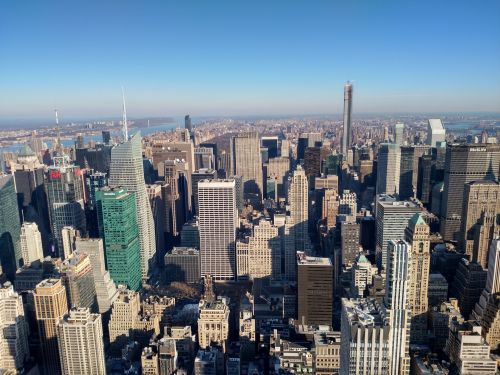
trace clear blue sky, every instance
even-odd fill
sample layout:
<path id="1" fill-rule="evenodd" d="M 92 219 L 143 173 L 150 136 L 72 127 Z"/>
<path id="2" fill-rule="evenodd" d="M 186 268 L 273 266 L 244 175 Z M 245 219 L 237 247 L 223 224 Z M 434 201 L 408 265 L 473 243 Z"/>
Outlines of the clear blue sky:
<path id="1" fill-rule="evenodd" d="M 65 1 L 37 0 L 2 0 L 0 4 L 0 118 L 52 117 L 53 109 L 59 108 L 63 117 L 102 116 L 120 116 L 121 85 L 125 86 L 129 116 L 190 114 L 196 115 L 341 113 L 343 86 L 346 80 L 354 80 L 355 112 L 397 112 L 500 111 L 500 0 L 464 1 L 355 1 L 232 0 L 168 1 L 110 0 Z"/>

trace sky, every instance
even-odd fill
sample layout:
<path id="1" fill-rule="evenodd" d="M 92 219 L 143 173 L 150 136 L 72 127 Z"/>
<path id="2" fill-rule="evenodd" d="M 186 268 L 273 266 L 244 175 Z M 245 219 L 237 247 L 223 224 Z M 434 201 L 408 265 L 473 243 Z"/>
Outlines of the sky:
<path id="1" fill-rule="evenodd" d="M 129 117 L 195 115 L 255 115 L 334 114 L 342 112 L 344 83 L 348 80 L 354 81 L 354 114 L 366 112 L 461 112 L 500 111 L 500 0 L 462 1 L 380 1 L 209 0 L 192 1 L 86 0 L 75 1 L 1 0 L 0 5 L 0 120 L 51 118 L 55 108 L 59 108 L 61 118 L 97 117 L 102 116 L 119 117 L 121 113 L 121 86 L 125 88 Z"/>

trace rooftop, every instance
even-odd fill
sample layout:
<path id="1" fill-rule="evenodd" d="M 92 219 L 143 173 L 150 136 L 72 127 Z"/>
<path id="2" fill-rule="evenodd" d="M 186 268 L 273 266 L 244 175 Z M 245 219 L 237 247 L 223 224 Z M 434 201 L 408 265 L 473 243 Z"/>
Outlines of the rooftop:
<path id="1" fill-rule="evenodd" d="M 358 325 L 366 327 L 382 327 L 388 325 L 385 314 L 380 304 L 374 298 L 349 299 L 343 298 L 342 301 L 343 308 L 351 325 Z"/>
<path id="2" fill-rule="evenodd" d="M 314 257 L 305 255 L 305 253 L 301 252 L 297 252 L 297 261 L 298 265 L 316 265 L 331 266 L 332 264 L 330 258 L 322 257 Z"/>

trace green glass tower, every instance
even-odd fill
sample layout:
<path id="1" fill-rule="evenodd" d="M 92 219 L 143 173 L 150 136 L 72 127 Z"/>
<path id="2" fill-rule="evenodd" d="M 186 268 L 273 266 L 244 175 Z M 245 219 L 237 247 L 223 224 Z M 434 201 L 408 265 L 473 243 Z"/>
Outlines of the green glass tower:
<path id="1" fill-rule="evenodd" d="M 137 221 L 136 201 L 134 193 L 129 192 L 124 188 L 103 188 L 96 193 L 100 237 L 104 239 L 106 262 L 109 273 L 116 284 L 122 284 L 127 285 L 129 289 L 137 291 L 141 286 L 141 274 L 140 251 L 139 235 Z"/>
<path id="2" fill-rule="evenodd" d="M 1 267 L 9 279 L 13 280 L 17 268 L 22 267 L 22 258 L 20 242 L 20 235 L 21 233 L 18 207 L 17 202 L 17 197 L 12 176 L 10 175 L 2 175 L 0 171 L 0 255 Z"/>

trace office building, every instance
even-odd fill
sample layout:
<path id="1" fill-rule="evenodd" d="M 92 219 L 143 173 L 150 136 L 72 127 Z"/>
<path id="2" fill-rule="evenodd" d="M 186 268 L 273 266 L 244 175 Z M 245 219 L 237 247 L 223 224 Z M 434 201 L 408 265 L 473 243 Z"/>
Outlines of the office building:
<path id="1" fill-rule="evenodd" d="M 213 301 L 204 300 L 200 301 L 198 324 L 198 341 L 200 348 L 205 349 L 209 348 L 212 343 L 222 346 L 225 350 L 226 345 L 229 335 L 229 320 L 230 310 L 227 302 L 224 298 L 220 298 Z"/>
<path id="2" fill-rule="evenodd" d="M 448 300 L 448 283 L 445 277 L 440 273 L 429 273 L 428 293 L 428 306 L 430 307 L 439 305 L 444 302 Z"/>
<path id="3" fill-rule="evenodd" d="M 377 260 L 378 264 L 385 268 L 387 257 L 387 247 L 389 240 L 397 240 L 405 238 L 405 230 L 410 219 L 414 214 L 422 211 L 422 208 L 412 201 L 399 201 L 396 197 L 387 195 L 377 196 L 376 207 L 376 244 Z"/>
<path id="4" fill-rule="evenodd" d="M 176 159 L 174 160 L 166 160 L 158 164 L 163 166 L 163 177 L 166 183 L 170 186 L 172 199 L 175 206 L 175 216 L 172 217 L 176 219 L 176 227 L 181 228 L 184 223 L 191 217 L 192 202 L 192 183 L 191 179 L 192 173 L 187 163 L 183 160 Z"/>
<path id="5" fill-rule="evenodd" d="M 75 244 L 76 252 L 82 254 L 87 254 L 91 265 L 91 269 L 94 281 L 98 308 L 98 311 L 101 315 L 107 313 L 110 309 L 112 304 L 118 295 L 117 289 L 110 275 L 105 266 L 104 251 L 104 245 L 103 240 L 99 238 L 95 239 L 85 238 L 77 238 Z"/>
<path id="6" fill-rule="evenodd" d="M 399 146 L 403 146 L 405 141 L 404 137 L 404 133 L 405 125 L 402 123 L 396 123 L 394 127 L 394 143 Z"/>
<path id="7" fill-rule="evenodd" d="M 400 148 L 397 144 L 383 143 L 379 147 L 377 165 L 377 176 L 376 193 L 377 195 L 384 194 L 399 194 L 400 170 L 400 165 L 401 155 Z"/>
<path id="8" fill-rule="evenodd" d="M 461 259 L 457 268 L 455 277 L 450 289 L 450 295 L 458 299 L 460 310 L 464 318 L 468 319 L 480 297 L 481 293 L 485 287 L 487 278 L 487 272 L 477 263 L 469 261 L 465 259 Z"/>
<path id="9" fill-rule="evenodd" d="M 432 186 L 433 178 L 433 170 L 435 170 L 435 162 L 432 155 L 427 154 L 421 156 L 418 160 L 418 170 L 416 192 L 417 197 L 424 205 L 428 206 L 431 201 Z"/>
<path id="10" fill-rule="evenodd" d="M 34 262 L 40 262 L 43 258 L 43 251 L 42 240 L 40 232 L 36 223 L 24 222 L 21 227 L 21 233 L 20 237 L 21 243 L 21 249 L 23 264 L 28 266 Z"/>
<path id="11" fill-rule="evenodd" d="M 269 221 L 262 219 L 259 223 L 253 226 L 251 235 L 244 239 L 240 240 L 236 243 L 238 278 L 248 278 L 252 280 L 262 278 L 281 279 L 281 253 L 282 249 L 281 242 L 281 238 L 279 235 L 279 228 Z M 244 248 L 243 252 L 239 249 Z M 241 258 L 246 257 L 246 259 Z"/>
<path id="12" fill-rule="evenodd" d="M 200 248 L 200 244 L 199 225 L 198 220 L 192 219 L 194 220 L 189 221 L 183 225 L 180 235 L 181 237 L 181 246 L 184 247 L 199 249 Z"/>
<path id="13" fill-rule="evenodd" d="M 285 190 L 286 179 L 290 169 L 290 159 L 287 157 L 281 156 L 283 157 L 276 157 L 269 160 L 267 166 L 267 177 L 272 178 L 276 181 L 278 198 L 286 198 L 286 188 Z"/>
<path id="14" fill-rule="evenodd" d="M 234 180 L 205 180 L 199 182 L 198 187 L 199 206 L 200 210 L 199 215 L 200 248 L 201 262 L 201 277 L 209 274 L 217 280 L 231 280 L 235 278 L 236 274 L 236 230 L 238 223 L 238 219 L 235 196 L 236 192 Z"/>
<path id="15" fill-rule="evenodd" d="M 352 133 L 351 125 L 352 105 L 353 85 L 348 81 L 344 86 L 344 105 L 343 126 L 342 149 L 342 153 L 346 159 L 347 154 L 347 150 L 351 147 L 352 139 L 351 141 Z"/>
<path id="16" fill-rule="evenodd" d="M 208 169 L 204 168 L 196 171 L 192 173 L 191 177 L 194 208 L 195 214 L 199 214 L 198 191 L 198 184 L 200 181 L 208 179 L 208 180 L 217 179 L 217 171 L 213 169 Z"/>
<path id="17" fill-rule="evenodd" d="M 494 180 L 498 182 L 500 166 L 500 145 L 490 144 L 454 144 L 446 146 L 446 156 L 444 180 L 444 189 L 441 207 L 441 215 L 440 219 L 441 223 L 440 232 L 444 240 L 450 241 L 451 240 L 459 241 L 461 236 L 460 233 L 463 216 L 463 204 L 465 196 L 465 192 L 464 185 L 476 180 Z"/>
<path id="18" fill-rule="evenodd" d="M 363 253 L 359 253 L 354 262 L 351 268 L 351 276 L 350 295 L 354 298 L 363 298 L 368 286 L 372 285 L 372 281 L 373 277 L 376 273 L 376 268 L 366 257 Z"/>
<path id="19" fill-rule="evenodd" d="M 57 374 L 61 373 L 59 349 L 57 338 L 57 325 L 68 311 L 68 306 L 65 288 L 60 279 L 46 279 L 37 285 L 33 294 L 38 331 L 41 345 L 41 356 L 43 373 L 48 374 Z"/>
<path id="20" fill-rule="evenodd" d="M 352 264 L 358 255 L 360 251 L 360 225 L 354 221 L 343 221 L 340 226 L 341 240 L 341 263 L 347 266 Z"/>
<path id="21" fill-rule="evenodd" d="M 500 214 L 500 185 L 497 181 L 480 180 L 471 182 L 465 185 L 460 235 L 461 239 L 461 247 L 472 261 L 479 263 L 483 268 L 487 269 L 488 253 L 489 245 L 500 230 L 498 218 Z M 486 241 L 478 241 L 482 227 L 488 232 Z"/>
<path id="22" fill-rule="evenodd" d="M 217 358 L 218 356 L 217 349 L 214 348 L 209 350 L 204 350 L 200 349 L 197 354 L 194 363 L 194 375 L 217 375 Z"/>
<path id="23" fill-rule="evenodd" d="M 166 249 L 164 227 L 165 229 L 165 203 L 163 199 L 162 188 L 161 184 L 156 183 L 154 184 L 146 185 L 146 189 L 153 218 L 155 229 L 155 245 L 157 252 L 157 259 L 160 263 L 163 259 Z"/>
<path id="24" fill-rule="evenodd" d="M 429 119 L 427 129 L 427 144 L 431 146 L 431 147 L 435 147 L 438 142 L 446 142 L 446 134 L 445 129 L 440 119 Z"/>
<path id="25" fill-rule="evenodd" d="M 101 375 L 106 374 L 102 323 L 100 314 L 91 314 L 88 308 L 76 308 L 71 310 L 57 323 L 57 334 L 61 364 L 61 369 L 63 374 L 74 375 Z"/>
<path id="26" fill-rule="evenodd" d="M 115 283 L 126 285 L 133 290 L 137 290 L 141 287 L 140 234 L 137 222 L 137 207 L 135 194 L 129 192 L 124 188 L 104 188 L 97 193 L 99 224 L 101 237 L 104 241 L 106 256 L 107 268 L 111 276 Z"/>
<path id="27" fill-rule="evenodd" d="M 415 150 L 413 146 L 401 146 L 400 149 L 400 160 L 399 183 L 399 195 L 400 199 L 404 200 L 412 198 L 414 195 L 413 177 L 414 167 L 414 158 Z"/>
<path id="28" fill-rule="evenodd" d="M 408 294 L 407 298 L 409 307 L 411 311 L 411 322 L 410 341 L 413 343 L 425 343 L 427 336 L 427 320 L 429 279 L 430 265 L 430 227 L 425 223 L 422 213 L 417 213 L 411 218 L 405 231 L 405 239 L 411 247 L 411 254 L 409 268 L 409 275 Z"/>
<path id="29" fill-rule="evenodd" d="M 128 192 L 135 194 L 136 215 L 137 217 L 135 226 L 138 230 L 139 236 L 142 278 L 147 278 L 150 272 L 150 267 L 154 266 L 156 259 L 154 224 L 152 213 L 149 205 L 144 178 L 142 155 L 142 147 L 140 134 L 137 132 L 129 139 L 113 147 L 111 154 L 111 158 L 109 186 L 126 188 Z M 115 282 L 121 282 L 116 279 L 112 272 L 110 272 Z"/>
<path id="30" fill-rule="evenodd" d="M 308 192 L 308 181 L 304 171 L 299 165 L 293 173 L 288 193 L 288 202 L 290 206 L 290 215 L 291 233 L 294 238 L 295 246 L 295 251 L 306 251 L 309 247 L 308 221 L 309 217 Z"/>
<path id="31" fill-rule="evenodd" d="M 388 244 L 388 256 L 386 282 L 386 287 L 384 299 L 384 303 L 389 321 L 390 329 L 390 347 L 389 354 L 391 363 L 390 366 L 390 374 L 394 375 L 403 374 L 409 374 L 410 362 L 409 352 L 410 330 L 410 314 L 408 298 L 410 282 L 411 246 L 406 242 L 402 240 L 396 241 L 390 240 Z"/>
<path id="32" fill-rule="evenodd" d="M 457 300 L 452 298 L 448 301 L 445 301 L 436 306 L 433 306 L 429 312 L 429 328 L 433 338 L 431 348 L 436 351 L 443 351 L 449 336 L 452 322 L 456 321 L 460 323 L 464 323 L 464 318 L 460 312 Z"/>
<path id="33" fill-rule="evenodd" d="M 54 164 L 48 167 L 48 172 L 45 185 L 47 196 L 52 235 L 53 249 L 53 254 L 64 258 L 63 248 L 62 229 L 67 226 L 71 226 L 84 234 L 86 231 L 86 221 L 84 209 L 84 184 L 82 172 L 80 168 L 70 163 L 69 157 L 65 156 L 54 157 Z"/>
<path id="34" fill-rule="evenodd" d="M 344 190 L 342 194 L 340 195 L 339 199 L 339 203 L 338 214 L 343 216 L 345 219 L 350 221 L 355 220 L 357 212 L 357 197 L 356 193 L 348 190 Z"/>
<path id="35" fill-rule="evenodd" d="M 212 143 L 204 142 L 199 145 L 199 147 L 209 148 L 212 149 L 212 153 L 214 157 L 214 164 L 212 168 L 213 169 L 217 171 L 219 170 L 219 157 L 218 148 L 216 143 Z"/>
<path id="36" fill-rule="evenodd" d="M 341 327 L 340 374 L 345 375 L 385 375 L 389 373 L 390 367 L 390 329 L 389 322 L 384 309 L 375 299 L 350 299 L 342 298 Z"/>
<path id="37" fill-rule="evenodd" d="M 201 277 L 200 262 L 200 253 L 198 249 L 187 247 L 175 247 L 165 255 L 165 273 L 167 282 L 171 282 L 175 281 L 189 283 L 194 283 L 199 281 Z"/>
<path id="38" fill-rule="evenodd" d="M 298 312 L 298 320 L 301 324 L 310 325 L 325 325 L 332 326 L 333 286 L 333 266 L 330 258 L 323 258 L 306 256 L 304 252 L 297 252 L 297 278 L 298 298 L 297 302 Z"/>
<path id="39" fill-rule="evenodd" d="M 60 255 L 61 259 L 69 259 L 75 249 L 74 245 L 76 238 L 80 236 L 79 231 L 75 227 L 71 226 L 66 226 L 62 228 L 61 233 L 63 247 Z"/>
<path id="40" fill-rule="evenodd" d="M 194 148 L 195 166 L 195 170 L 204 169 L 215 169 L 215 161 L 216 157 L 212 148 L 208 147 L 200 147 L 202 146 Z"/>
<path id="41" fill-rule="evenodd" d="M 279 144 L 278 136 L 263 136 L 261 139 L 262 147 L 264 147 L 268 149 L 268 156 L 270 160 L 279 156 L 278 154 Z"/>
<path id="42" fill-rule="evenodd" d="M 26 319 L 21 295 L 15 292 L 13 286 L 10 282 L 6 282 L 0 285 L 0 367 L 2 372 L 15 374 L 19 373 L 23 373 L 24 366 L 29 357 L 28 337 L 29 329 Z"/>
<path id="43" fill-rule="evenodd" d="M 233 169 L 233 173 L 242 177 L 243 181 L 243 188 L 245 199 L 250 201 L 253 205 L 260 205 L 262 200 L 263 188 L 263 177 L 259 133 L 257 132 L 248 132 L 244 133 L 240 133 L 231 139 L 231 146 Z"/>

